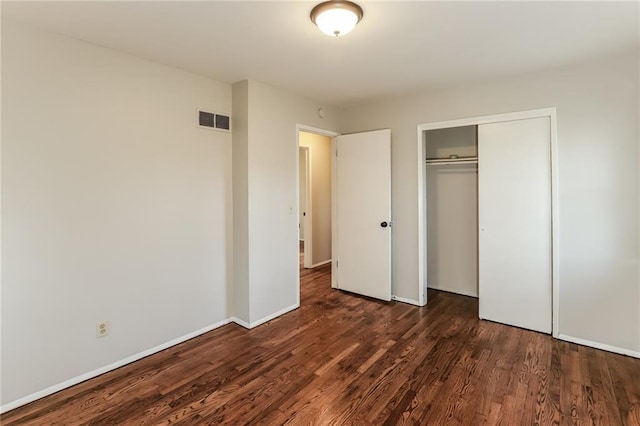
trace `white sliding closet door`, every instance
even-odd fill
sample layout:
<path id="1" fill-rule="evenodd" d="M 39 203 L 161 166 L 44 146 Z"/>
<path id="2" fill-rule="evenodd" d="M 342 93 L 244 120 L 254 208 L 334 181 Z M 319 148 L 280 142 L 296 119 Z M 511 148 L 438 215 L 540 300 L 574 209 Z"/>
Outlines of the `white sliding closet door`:
<path id="1" fill-rule="evenodd" d="M 481 318 L 551 334 L 552 314 L 552 280 L 550 119 L 538 118 L 478 125 L 478 149 L 479 281 L 479 314 Z"/>

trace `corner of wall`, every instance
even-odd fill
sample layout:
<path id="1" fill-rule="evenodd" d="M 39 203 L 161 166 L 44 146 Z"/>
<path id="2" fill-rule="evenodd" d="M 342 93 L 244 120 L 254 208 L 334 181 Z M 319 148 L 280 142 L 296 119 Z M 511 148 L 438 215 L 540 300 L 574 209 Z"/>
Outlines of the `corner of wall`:
<path id="1" fill-rule="evenodd" d="M 232 230 L 232 258 L 231 303 L 231 315 L 236 323 L 249 323 L 249 275 L 248 216 L 249 203 L 248 196 L 248 138 L 249 126 L 248 119 L 249 105 L 248 101 L 249 81 L 243 80 L 232 85 L 232 160 L 232 215 L 233 219 Z"/>

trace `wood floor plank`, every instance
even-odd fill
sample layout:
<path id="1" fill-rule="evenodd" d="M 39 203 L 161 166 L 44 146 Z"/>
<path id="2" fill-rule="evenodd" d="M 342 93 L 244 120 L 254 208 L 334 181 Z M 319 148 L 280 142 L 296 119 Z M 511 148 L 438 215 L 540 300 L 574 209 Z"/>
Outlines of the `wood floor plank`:
<path id="1" fill-rule="evenodd" d="M 517 425 L 559 425 L 580 424 L 640 426 L 640 360 L 552 339 L 550 336 L 478 319 L 478 303 L 474 298 L 429 290 L 426 308 L 394 302 L 381 302 L 330 288 L 330 265 L 313 269 L 301 269 L 301 308 L 249 331 L 232 323 L 116 370 L 1 415 L 2 425 L 103 425 L 284 424 L 361 425 L 402 424 Z"/>

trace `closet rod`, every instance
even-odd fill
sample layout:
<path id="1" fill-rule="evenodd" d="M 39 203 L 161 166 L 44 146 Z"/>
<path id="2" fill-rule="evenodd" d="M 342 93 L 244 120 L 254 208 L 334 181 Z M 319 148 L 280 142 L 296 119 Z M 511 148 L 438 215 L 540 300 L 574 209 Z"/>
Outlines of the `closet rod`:
<path id="1" fill-rule="evenodd" d="M 427 165 L 442 165 L 465 164 L 477 164 L 478 162 L 477 157 L 466 157 L 468 158 L 450 159 L 445 158 L 443 159 L 427 159 L 426 162 Z"/>

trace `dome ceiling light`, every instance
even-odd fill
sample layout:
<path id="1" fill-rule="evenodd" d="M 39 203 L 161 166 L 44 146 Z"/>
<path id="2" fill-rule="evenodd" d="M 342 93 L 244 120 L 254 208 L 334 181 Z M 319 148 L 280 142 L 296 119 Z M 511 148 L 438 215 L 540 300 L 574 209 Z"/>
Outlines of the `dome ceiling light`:
<path id="1" fill-rule="evenodd" d="M 310 13 L 310 18 L 318 27 L 325 34 L 338 37 L 349 33 L 363 17 L 363 11 L 360 6 L 350 1 L 342 0 L 326 1 L 315 6 Z"/>

